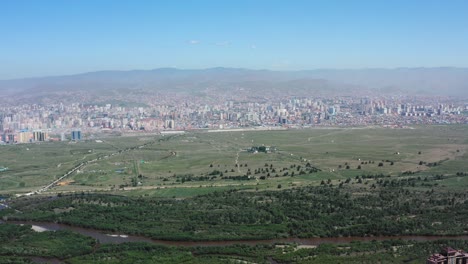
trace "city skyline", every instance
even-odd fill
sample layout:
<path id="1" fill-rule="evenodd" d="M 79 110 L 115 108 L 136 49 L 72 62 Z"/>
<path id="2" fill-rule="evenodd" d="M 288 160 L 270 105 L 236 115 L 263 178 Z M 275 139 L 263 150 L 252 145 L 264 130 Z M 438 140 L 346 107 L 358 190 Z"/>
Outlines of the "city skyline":
<path id="1" fill-rule="evenodd" d="M 0 30 L 3 40 L 0 46 L 2 61 L 0 68 L 0 80 L 31 77 L 63 75 L 104 70 L 126 70 L 171 67 L 187 69 L 199 69 L 221 67 L 281 70 L 307 70 L 327 68 L 340 69 L 421 67 L 468 67 L 468 19 L 463 12 L 468 5 L 465 1 L 440 2 L 436 1 L 393 1 L 389 3 L 366 1 L 355 1 L 351 3 L 335 1 L 297 1 L 293 3 L 250 1 L 222 2 L 208 1 L 181 2 L 175 1 L 150 2 L 143 1 L 138 3 L 102 1 L 98 2 L 82 1 L 73 4 L 57 1 L 26 2 L 3 2 L 0 20 Z"/>

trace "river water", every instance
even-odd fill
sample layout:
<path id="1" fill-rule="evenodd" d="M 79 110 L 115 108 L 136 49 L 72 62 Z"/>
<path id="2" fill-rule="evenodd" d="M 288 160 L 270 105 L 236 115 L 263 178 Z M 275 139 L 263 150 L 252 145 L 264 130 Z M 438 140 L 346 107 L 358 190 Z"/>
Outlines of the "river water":
<path id="1" fill-rule="evenodd" d="M 101 243 L 114 243 L 137 242 L 146 242 L 154 244 L 172 246 L 182 246 L 186 247 L 199 246 L 225 246 L 237 244 L 251 245 L 266 244 L 296 243 L 302 245 L 318 245 L 326 243 L 337 244 L 341 244 L 359 241 L 368 241 L 399 240 L 432 241 L 442 239 L 447 239 L 468 240 L 468 235 L 456 236 L 425 236 L 419 235 L 397 236 L 360 237 L 347 237 L 325 238 L 282 238 L 263 240 L 235 240 L 213 241 L 172 241 L 151 239 L 146 237 L 107 232 L 93 229 L 76 227 L 61 224 L 45 222 L 10 221 L 7 223 L 33 225 L 37 229 L 41 230 L 41 229 L 50 231 L 65 230 L 73 231 L 83 235 L 92 237 L 96 239 Z"/>

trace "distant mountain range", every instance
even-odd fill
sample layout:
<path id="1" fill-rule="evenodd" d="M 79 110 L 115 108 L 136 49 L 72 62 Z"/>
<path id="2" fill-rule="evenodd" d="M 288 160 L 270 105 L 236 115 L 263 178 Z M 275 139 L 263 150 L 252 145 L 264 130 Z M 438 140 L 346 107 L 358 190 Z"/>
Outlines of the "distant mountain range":
<path id="1" fill-rule="evenodd" d="M 215 68 L 196 70 L 189 70 L 170 68 L 162 68 L 151 70 L 113 71 L 104 71 L 92 72 L 74 75 L 6 80 L 0 80 L 0 95 L 9 97 L 16 96 L 20 98 L 32 98 L 59 94 L 81 92 L 98 95 L 113 93 L 126 93 L 130 91 L 138 91 L 144 93 L 180 93 L 197 94 L 222 92 L 236 94 L 240 91 L 253 96 L 269 93 L 273 95 L 277 94 L 300 95 L 339 93 L 350 94 L 374 92 L 383 93 L 402 93 L 428 95 L 468 96 L 468 68 L 413 68 L 377 69 L 337 70 L 333 69 L 298 71 L 278 71 L 229 68 Z"/>

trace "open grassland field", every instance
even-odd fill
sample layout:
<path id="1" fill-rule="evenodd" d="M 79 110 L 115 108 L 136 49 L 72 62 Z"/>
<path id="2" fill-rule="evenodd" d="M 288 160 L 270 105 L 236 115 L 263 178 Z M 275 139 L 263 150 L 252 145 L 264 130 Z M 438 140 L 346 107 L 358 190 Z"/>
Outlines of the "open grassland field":
<path id="1" fill-rule="evenodd" d="M 130 138 L 126 138 L 122 140 L 110 140 L 105 143 L 97 143 L 90 141 L 75 143 L 62 142 L 30 144 L 6 145 L 0 146 L 0 167 L 5 167 L 9 169 L 0 173 L 0 192 L 4 193 L 12 190 L 25 191 L 33 190 L 50 182 L 59 177 L 80 163 L 94 159 L 98 157 L 108 155 L 119 150 L 128 147 L 127 145 L 133 146 L 139 144 L 138 139 Z"/>
<path id="2" fill-rule="evenodd" d="M 14 194 L 34 191 L 61 176 L 78 164 L 87 161 L 87 164 L 50 189 L 49 193 L 104 191 L 135 196 L 186 197 L 230 188 L 247 189 L 273 189 L 329 183 L 338 184 L 350 178 L 365 175 L 382 175 L 401 178 L 443 176 L 438 181 L 439 188 L 465 188 L 468 180 L 456 174 L 468 173 L 468 126 L 432 126 L 407 129 L 320 129 L 277 131 L 230 132 L 215 133 L 194 132 L 177 135 L 133 137 L 107 137 L 100 143 L 89 141 L 74 143 L 52 143 L 0 146 L 0 166 L 8 167 L 8 171 L 0 172 L 0 194 Z M 275 146 L 277 151 L 270 153 L 254 153 L 247 151 L 254 146 Z"/>

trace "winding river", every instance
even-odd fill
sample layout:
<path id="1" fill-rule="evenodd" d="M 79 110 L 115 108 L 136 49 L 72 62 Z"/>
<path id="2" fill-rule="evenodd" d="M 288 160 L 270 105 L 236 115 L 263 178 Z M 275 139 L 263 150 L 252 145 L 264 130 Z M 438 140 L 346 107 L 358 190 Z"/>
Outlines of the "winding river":
<path id="1" fill-rule="evenodd" d="M 454 236 L 428 236 L 418 235 L 396 236 L 361 237 L 346 237 L 324 238 L 280 238 L 264 240 L 234 240 L 212 241 L 177 241 L 157 240 L 141 236 L 129 235 L 116 233 L 112 233 L 93 229 L 70 226 L 62 224 L 43 222 L 11 221 L 7 223 L 32 225 L 34 230 L 41 231 L 47 231 L 68 230 L 76 232 L 83 235 L 92 237 L 96 239 L 101 243 L 114 243 L 137 242 L 146 242 L 160 245 L 192 247 L 195 246 L 225 246 L 237 244 L 251 245 L 262 244 L 273 244 L 296 243 L 300 245 L 307 245 L 314 246 L 326 243 L 337 244 L 341 244 L 359 241 L 369 241 L 398 240 L 431 241 L 442 239 L 447 239 L 468 240 L 468 235 Z"/>

